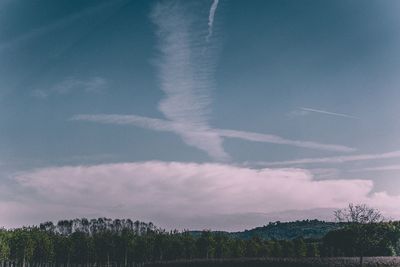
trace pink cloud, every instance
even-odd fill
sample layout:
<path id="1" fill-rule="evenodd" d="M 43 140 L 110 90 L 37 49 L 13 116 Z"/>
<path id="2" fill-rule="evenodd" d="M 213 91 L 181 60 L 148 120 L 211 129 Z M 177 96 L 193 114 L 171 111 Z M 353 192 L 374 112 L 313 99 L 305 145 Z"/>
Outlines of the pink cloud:
<path id="1" fill-rule="evenodd" d="M 118 217 L 131 217 L 135 219 L 150 220 L 161 226 L 170 226 L 171 218 L 176 218 L 175 222 L 183 217 L 188 224 L 179 226 L 192 227 L 191 220 L 200 216 L 211 217 L 225 216 L 239 214 L 262 214 L 292 210 L 301 210 L 321 208 L 332 209 L 345 206 L 348 202 L 375 204 L 381 207 L 394 207 L 400 203 L 400 197 L 391 197 L 384 192 L 372 194 L 373 182 L 368 180 L 315 180 L 309 171 L 302 169 L 254 169 L 223 164 L 206 164 L 152 161 L 148 162 L 125 163 L 84 166 L 51 167 L 18 174 L 14 177 L 22 189 L 33 191 L 30 199 L 11 208 L 23 211 L 24 205 L 33 211 L 37 210 L 43 216 L 42 220 L 62 218 L 103 216 Z M 0 218 L 15 216 L 5 206 L 0 203 Z M 31 215 L 27 214 L 25 219 L 28 223 Z M 232 229 L 232 225 L 226 225 L 226 229 Z M 207 225 L 211 228 L 215 225 Z"/>

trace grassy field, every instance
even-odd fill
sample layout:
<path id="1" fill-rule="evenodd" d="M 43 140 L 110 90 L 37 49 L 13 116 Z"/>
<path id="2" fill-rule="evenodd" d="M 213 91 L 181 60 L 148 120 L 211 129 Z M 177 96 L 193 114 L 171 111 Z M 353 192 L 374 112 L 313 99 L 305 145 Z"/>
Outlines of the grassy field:
<path id="1" fill-rule="evenodd" d="M 278 258 L 256 259 L 233 259 L 211 260 L 200 260 L 184 261 L 162 262 L 144 264 L 148 267 L 185 267 L 183 266 L 192 267 L 326 267 L 355 266 L 359 266 L 359 258 L 350 258 L 343 257 L 339 258 Z M 398 266 L 400 267 L 400 257 L 365 257 L 363 266 L 369 267 Z"/>

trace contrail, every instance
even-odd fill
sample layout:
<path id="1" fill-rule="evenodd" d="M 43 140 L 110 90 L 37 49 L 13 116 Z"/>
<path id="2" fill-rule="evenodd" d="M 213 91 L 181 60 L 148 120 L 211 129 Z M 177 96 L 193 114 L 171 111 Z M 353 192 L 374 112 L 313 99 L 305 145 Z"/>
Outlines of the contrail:
<path id="1" fill-rule="evenodd" d="M 294 160 L 285 161 L 271 162 L 258 162 L 254 165 L 265 166 L 270 166 L 293 165 L 304 164 L 327 163 L 341 163 L 357 161 L 363 161 L 383 159 L 400 158 L 400 151 L 399 150 L 377 154 L 363 154 L 344 156 L 327 157 L 321 158 L 306 158 Z"/>
<path id="2" fill-rule="evenodd" d="M 235 138 L 248 141 L 255 142 L 278 144 L 329 151 L 333 151 L 350 152 L 356 150 L 353 148 L 332 144 L 326 144 L 309 141 L 292 140 L 283 138 L 279 136 L 274 135 L 251 132 L 226 129 L 218 129 L 210 127 L 206 129 L 197 128 L 189 126 L 187 122 L 181 122 L 177 120 L 168 120 L 146 117 L 135 115 L 101 114 L 92 115 L 86 114 L 72 116 L 71 120 L 76 121 L 88 121 L 107 124 L 128 125 L 133 125 L 144 128 L 160 131 L 173 132 L 181 136 L 184 136 L 187 143 L 191 138 L 192 142 L 188 144 L 206 151 L 213 156 L 219 155 L 218 144 L 214 143 L 220 138 Z M 268 165 L 268 163 L 256 163 L 259 164 L 264 164 Z M 362 159 L 366 157 L 363 155 Z"/>
<path id="3" fill-rule="evenodd" d="M 218 6 L 219 0 L 214 0 L 212 4 L 209 12 L 209 16 L 208 25 L 209 29 L 207 37 L 207 41 L 208 43 L 209 39 L 212 35 L 214 18 L 216 10 Z"/>
<path id="4" fill-rule="evenodd" d="M 324 114 L 335 116 L 338 116 L 347 118 L 356 119 L 360 119 L 357 117 L 345 114 L 332 112 L 323 110 L 315 109 L 311 108 L 301 107 L 300 109 L 304 111 L 311 112 L 319 113 Z"/>

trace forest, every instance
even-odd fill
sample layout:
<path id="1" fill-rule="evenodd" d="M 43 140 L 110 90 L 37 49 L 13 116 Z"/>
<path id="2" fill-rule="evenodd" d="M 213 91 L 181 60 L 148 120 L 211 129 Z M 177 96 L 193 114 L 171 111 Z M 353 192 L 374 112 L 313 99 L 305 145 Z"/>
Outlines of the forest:
<path id="1" fill-rule="evenodd" d="M 214 232 L 206 230 L 200 232 L 182 231 L 166 231 L 157 227 L 151 223 L 145 223 L 128 219 L 113 219 L 102 218 L 89 220 L 84 218 L 71 220 L 62 220 L 55 224 L 48 222 L 39 225 L 14 229 L 1 229 L 0 234 L 0 262 L 11 262 L 15 265 L 24 266 L 28 264 L 36 266 L 66 266 L 81 265 L 90 266 L 95 265 L 132 266 L 138 264 L 178 260 L 215 259 L 268 258 L 342 257 L 359 256 L 359 228 L 350 227 L 347 223 L 335 223 L 313 220 L 299 221 L 287 223 L 276 222 L 256 229 L 257 235 L 250 236 L 248 231 L 244 234 L 222 232 Z M 390 221 L 361 225 L 370 238 L 363 241 L 363 256 L 391 256 L 400 255 L 400 221 Z M 323 230 L 320 238 L 305 238 L 298 235 L 293 238 L 284 236 L 282 229 L 294 229 L 298 233 L 304 232 L 308 233 L 313 225 L 318 229 Z M 280 232 L 281 239 L 267 237 L 274 232 Z M 265 234 L 260 234 L 263 229 Z"/>

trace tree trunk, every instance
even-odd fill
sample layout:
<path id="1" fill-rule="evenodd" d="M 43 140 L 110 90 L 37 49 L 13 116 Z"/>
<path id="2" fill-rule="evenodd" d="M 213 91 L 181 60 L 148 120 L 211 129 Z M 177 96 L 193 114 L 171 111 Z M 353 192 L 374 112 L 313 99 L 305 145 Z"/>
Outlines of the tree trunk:
<path id="1" fill-rule="evenodd" d="M 360 267 L 364 266 L 363 265 L 363 255 L 361 255 L 359 261 Z"/>

